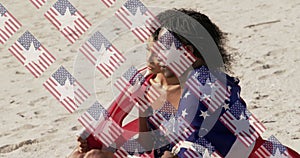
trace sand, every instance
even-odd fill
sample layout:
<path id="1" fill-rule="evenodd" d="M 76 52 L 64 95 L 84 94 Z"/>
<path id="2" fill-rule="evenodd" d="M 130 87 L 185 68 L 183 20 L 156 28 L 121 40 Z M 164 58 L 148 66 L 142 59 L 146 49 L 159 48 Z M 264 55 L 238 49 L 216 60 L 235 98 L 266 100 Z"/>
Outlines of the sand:
<path id="1" fill-rule="evenodd" d="M 73 44 L 69 43 L 43 15 L 56 1 L 50 0 L 38 10 L 28 1 L 22 1 L 2 0 L 1 3 L 24 25 L 4 45 L 0 45 L 1 81 L 0 109 L 1 113 L 0 140 L 0 157 L 18 158 L 37 157 L 67 157 L 76 146 L 76 134 L 82 127 L 77 119 L 95 99 L 95 97 L 89 98 L 81 108 L 73 114 L 69 114 L 42 85 L 61 64 L 72 73 L 80 56 L 78 49 L 83 42 L 94 32 L 98 29 L 109 35 L 111 39 L 116 38 L 115 45 L 120 49 L 125 51 L 141 43 L 132 36 L 122 36 L 119 29 L 105 26 L 111 23 L 118 26 L 119 22 L 112 15 L 120 7 L 124 1 L 119 1 L 113 7 L 108 9 L 98 0 L 79 1 L 69 0 L 92 24 L 92 27 Z M 143 0 L 145 4 L 154 8 L 167 8 L 180 7 L 196 9 L 206 14 L 226 33 L 228 38 L 227 49 L 234 56 L 235 61 L 232 67 L 233 75 L 239 77 L 242 90 L 242 96 L 245 100 L 251 112 L 264 123 L 268 130 L 262 135 L 266 139 L 273 134 L 284 144 L 300 152 L 300 99 L 298 95 L 300 91 L 299 81 L 300 77 L 300 49 L 299 45 L 300 39 L 300 2 L 292 0 L 283 1 L 279 0 L 266 1 L 260 0 L 254 1 L 246 0 L 242 1 L 228 0 L 221 1 L 213 0 L 208 1 L 200 0 L 194 1 L 190 0 L 176 1 Z M 27 29 L 58 59 L 38 79 L 34 78 L 8 50 L 8 49 Z M 95 88 L 98 100 L 105 105 L 111 101 L 114 95 L 111 90 L 111 79 L 106 79 L 97 72 L 95 78 Z M 136 57 L 141 61 L 145 60 Z M 88 90 L 92 88 L 87 86 Z"/>

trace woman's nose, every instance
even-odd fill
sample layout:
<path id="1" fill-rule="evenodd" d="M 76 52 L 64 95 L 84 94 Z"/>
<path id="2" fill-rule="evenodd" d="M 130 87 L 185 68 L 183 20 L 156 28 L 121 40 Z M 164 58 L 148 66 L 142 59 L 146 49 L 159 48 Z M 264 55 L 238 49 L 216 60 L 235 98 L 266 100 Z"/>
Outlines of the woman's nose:
<path id="1" fill-rule="evenodd" d="M 147 56 L 146 60 L 149 62 L 153 62 L 154 61 L 154 57 L 153 53 L 149 53 Z"/>

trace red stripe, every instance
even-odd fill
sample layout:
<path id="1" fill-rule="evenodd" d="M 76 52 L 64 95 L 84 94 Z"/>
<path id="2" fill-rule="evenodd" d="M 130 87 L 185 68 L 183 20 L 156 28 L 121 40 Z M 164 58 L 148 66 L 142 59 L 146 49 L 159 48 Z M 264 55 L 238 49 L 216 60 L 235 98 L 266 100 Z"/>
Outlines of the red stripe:
<path id="1" fill-rule="evenodd" d="M 14 32 L 16 32 L 16 30 L 10 24 L 14 25 L 14 23 L 11 21 L 11 19 L 8 20 L 8 22 L 4 22 L 8 24 L 5 25 L 5 27 L 7 27 L 10 28 L 12 30 L 12 32 L 9 29 L 6 28 L 6 31 L 9 32 L 10 36 L 12 36 L 14 34 Z M 10 23 L 8 23 L 9 21 Z"/>
<path id="2" fill-rule="evenodd" d="M 38 9 L 39 8 L 44 4 L 38 1 L 40 0 L 36 0 L 36 1 L 39 5 Z"/>
<path id="3" fill-rule="evenodd" d="M 57 15 L 53 10 L 51 7 L 50 10 L 45 13 L 44 16 L 58 29 L 56 30 L 60 30 L 60 27 L 58 26 L 61 26 L 61 22 L 56 19 L 52 14 L 54 14 L 56 17 Z M 51 17 L 48 17 L 49 16 Z"/>
<path id="4" fill-rule="evenodd" d="M 76 27 L 75 28 L 80 33 L 81 36 L 86 31 L 86 28 L 83 28 L 80 24 L 83 24 L 76 21 L 73 22 L 77 25 L 75 25 Z M 79 21 L 81 21 L 81 19 L 78 19 Z M 77 27 L 79 27 L 77 28 Z M 83 30 L 81 31 L 81 30 Z M 82 32 L 83 31 L 83 32 Z"/>
<path id="5" fill-rule="evenodd" d="M 86 48 L 82 47 L 79 49 L 82 54 L 94 65 L 95 65 L 95 62 L 93 61 L 92 60 L 86 53 L 87 53 L 89 52 L 82 50 Z"/>
<path id="6" fill-rule="evenodd" d="M 60 97 L 61 96 L 60 92 L 57 91 L 56 88 L 54 88 L 52 85 L 53 84 L 54 86 L 57 86 L 57 84 L 50 77 L 49 80 L 47 82 L 51 82 L 52 84 L 49 84 L 49 85 L 53 91 L 55 91 L 55 93 L 57 94 L 57 97 Z M 56 99 L 59 100 L 59 98 Z M 56 96 L 56 95 L 55 95 Z"/>
<path id="7" fill-rule="evenodd" d="M 91 26 L 92 25 L 89 21 L 85 19 L 83 15 L 78 11 L 76 13 L 80 15 L 81 18 L 85 20 L 85 22 L 89 24 Z"/>
<path id="8" fill-rule="evenodd" d="M 77 92 L 75 92 L 77 94 L 77 97 L 79 97 L 82 100 L 82 103 L 88 97 L 79 89 L 77 90 Z M 80 94 L 77 93 L 78 91 Z M 84 98 L 81 97 L 82 95 Z M 80 95 L 81 94 L 81 95 Z"/>
<path id="9" fill-rule="evenodd" d="M 65 27 L 64 29 L 60 31 L 68 40 L 69 42 L 74 43 L 72 39 L 71 38 L 73 37 L 69 38 L 69 36 L 72 36 L 68 31 L 67 32 Z M 64 31 L 68 33 L 66 35 L 64 32 Z"/>
<path id="10" fill-rule="evenodd" d="M 96 57 L 91 53 L 95 53 L 97 51 L 95 47 L 94 46 L 90 46 L 90 43 L 88 42 L 86 42 L 85 46 L 86 46 L 92 51 L 88 51 L 87 49 L 87 51 L 92 58 L 93 58 L 95 62 L 97 61 L 97 57 Z"/>
<path id="11" fill-rule="evenodd" d="M 137 34 L 141 36 L 141 41 L 144 42 L 147 38 L 148 40 L 148 38 L 150 35 L 148 37 L 144 36 L 143 32 L 144 33 L 147 34 L 146 31 L 145 31 L 141 28 L 136 28 L 133 30 L 134 32 L 137 31 Z"/>
<path id="12" fill-rule="evenodd" d="M 29 63 L 28 66 L 24 66 L 27 68 L 28 68 L 28 69 L 36 78 L 41 75 L 37 70 L 32 64 L 33 63 Z M 36 73 L 35 73 L 29 69 L 29 67 L 33 69 Z"/>
<path id="13" fill-rule="evenodd" d="M 131 28 L 132 22 L 126 17 L 131 15 L 128 13 L 127 12 L 122 6 L 117 12 L 120 14 L 115 14 L 130 30 Z M 128 24 L 129 22 L 129 26 Z"/>
<path id="14" fill-rule="evenodd" d="M 74 94 L 76 95 L 75 100 L 77 101 L 78 105 L 83 104 L 81 103 L 85 101 L 84 100 L 75 90 Z"/>
<path id="15" fill-rule="evenodd" d="M 23 66 L 24 64 L 24 62 L 19 58 L 20 57 L 15 54 L 14 53 L 11 49 L 10 47 L 9 50 L 10 51 L 22 64 Z"/>
<path id="16" fill-rule="evenodd" d="M 38 74 L 37 76 L 28 66 L 25 66 L 26 69 L 33 75 L 34 75 L 35 78 L 38 78 Z"/>
<path id="17" fill-rule="evenodd" d="M 52 62 L 56 60 L 56 59 L 42 44 L 41 46 L 42 48 L 47 54 L 46 58 L 52 63 L 54 63 Z M 49 57 L 48 59 L 48 55 L 52 58 L 50 59 Z"/>
<path id="18" fill-rule="evenodd" d="M 90 94 L 79 82 L 75 81 L 77 86 L 78 84 L 81 88 L 81 90 L 83 90 L 89 97 Z"/>
<path id="19" fill-rule="evenodd" d="M 38 9 L 39 9 L 39 6 L 32 1 L 34 0 L 30 0 L 34 6 Z"/>
<path id="20" fill-rule="evenodd" d="M 57 100 L 59 100 L 59 98 L 54 94 L 50 88 L 47 87 L 50 86 L 51 88 L 51 86 L 47 80 L 43 85 L 56 99 Z"/>
<path id="21" fill-rule="evenodd" d="M 110 6 L 105 0 L 101 0 L 106 6 L 107 7 L 109 8 Z"/>
<path id="22" fill-rule="evenodd" d="M 10 18 L 11 18 L 15 21 L 14 22 L 13 24 L 17 27 L 15 28 L 18 28 L 23 25 L 13 16 L 8 12 L 7 13 L 9 14 Z M 18 25 L 15 25 L 16 22 Z"/>
<path id="23" fill-rule="evenodd" d="M 107 78 L 110 77 L 105 73 L 107 72 L 102 71 L 102 69 L 98 66 L 95 67 Z M 110 73 L 109 74 L 110 76 Z"/>
<path id="24" fill-rule="evenodd" d="M 7 31 L 1 30 L 2 32 L 6 37 L 5 36 L 6 39 L 5 40 L 9 39 L 11 36 L 12 35 L 9 35 L 5 32 Z M 7 30 L 6 27 L 6 25 L 4 29 Z"/>
<path id="25" fill-rule="evenodd" d="M 75 110 L 70 103 L 70 102 L 67 101 L 69 100 L 65 100 L 69 98 L 65 98 L 65 99 L 62 99 L 64 100 L 59 103 L 63 104 L 63 106 L 67 109 L 69 113 L 73 113 L 74 109 Z M 66 103 L 66 104 L 65 105 L 65 103 Z"/>
<path id="26" fill-rule="evenodd" d="M 93 133 L 95 129 L 96 128 L 92 126 L 89 122 L 93 122 L 90 120 L 86 120 L 85 117 L 80 116 L 82 117 L 80 117 L 84 122 L 79 121 L 81 122 L 83 126 L 87 128 L 87 131 L 88 129 L 90 133 Z M 88 127 L 84 126 L 87 125 L 88 125 Z M 86 114 L 83 115 L 88 116 Z"/>

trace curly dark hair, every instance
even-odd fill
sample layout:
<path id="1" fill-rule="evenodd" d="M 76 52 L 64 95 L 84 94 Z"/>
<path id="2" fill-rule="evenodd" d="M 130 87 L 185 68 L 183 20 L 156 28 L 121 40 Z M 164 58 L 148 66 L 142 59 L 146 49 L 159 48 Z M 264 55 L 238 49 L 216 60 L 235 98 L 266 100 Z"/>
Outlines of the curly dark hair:
<path id="1" fill-rule="evenodd" d="M 161 27 L 155 31 L 152 35 L 154 40 L 157 41 L 158 39 L 159 33 L 163 27 L 164 28 L 168 29 L 182 44 L 192 46 L 194 50 L 193 54 L 197 57 L 203 59 L 204 59 L 198 49 L 188 40 L 181 35 L 172 30 L 169 25 L 174 25 L 174 23 L 177 23 L 184 26 L 187 31 L 194 30 L 192 29 L 196 30 L 199 28 L 193 28 L 193 26 L 189 24 L 184 24 L 187 23 L 192 23 L 184 20 L 187 18 L 180 18 L 176 13 L 180 12 L 193 18 L 194 19 L 203 26 L 213 39 L 217 46 L 219 51 L 221 54 L 225 69 L 225 70 L 230 71 L 231 64 L 232 58 L 230 54 L 228 54 L 224 47 L 225 47 L 226 38 L 224 33 L 205 15 L 201 13 L 191 9 L 185 9 L 181 8 L 183 9 L 175 9 L 167 10 L 158 14 L 156 17 L 160 21 L 161 25 Z"/>

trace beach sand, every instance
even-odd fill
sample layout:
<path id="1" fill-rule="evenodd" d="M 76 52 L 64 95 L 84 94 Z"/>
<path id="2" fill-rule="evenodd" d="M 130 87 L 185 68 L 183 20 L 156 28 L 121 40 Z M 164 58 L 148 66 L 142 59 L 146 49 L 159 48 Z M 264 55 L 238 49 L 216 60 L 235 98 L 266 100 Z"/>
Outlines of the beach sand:
<path id="1" fill-rule="evenodd" d="M 114 44 L 123 52 L 141 43 L 133 36 L 122 36 L 119 29 L 114 29 L 107 24 L 118 26 L 117 18 L 112 18 L 114 12 L 121 6 L 124 1 L 118 1 L 112 8 L 106 8 L 102 2 L 98 0 L 79 1 L 69 0 L 92 24 L 91 28 L 77 40 L 74 44 L 70 44 L 65 38 L 43 15 L 56 1 L 48 0 L 46 4 L 38 10 L 28 1 L 2 0 L 1 4 L 23 24 L 22 28 L 13 35 L 4 45 L 0 45 L 1 81 L 0 109 L 1 113 L 0 140 L 0 157 L 17 158 L 40 157 L 66 157 L 73 151 L 77 144 L 75 134 L 83 127 L 76 119 L 95 101 L 95 97 L 90 97 L 77 112 L 70 114 L 42 85 L 61 64 L 72 73 L 80 57 L 78 49 L 88 38 L 91 34 L 98 29 L 113 38 L 117 38 Z M 242 89 L 241 96 L 246 102 L 251 112 L 268 128 L 262 137 L 266 139 L 272 135 L 276 136 L 280 142 L 300 152 L 300 99 L 299 95 L 300 89 L 300 48 L 299 44 L 300 40 L 300 2 L 292 0 L 278 0 L 266 1 L 260 0 L 252 1 L 248 0 L 240 1 L 232 0 L 216 1 L 194 0 L 175 1 L 143 0 L 147 6 L 155 8 L 191 8 L 196 9 L 208 15 L 228 36 L 227 49 L 234 57 L 235 61 L 232 67 L 233 75 L 239 78 Z M 8 50 L 8 49 L 27 29 L 58 59 L 38 79 L 34 78 Z M 107 105 L 115 96 L 111 90 L 111 79 L 106 79 L 97 72 L 95 76 L 95 87 L 97 98 L 102 104 Z M 137 61 L 145 61 L 136 55 Z M 89 90 L 94 87 L 86 86 Z"/>

